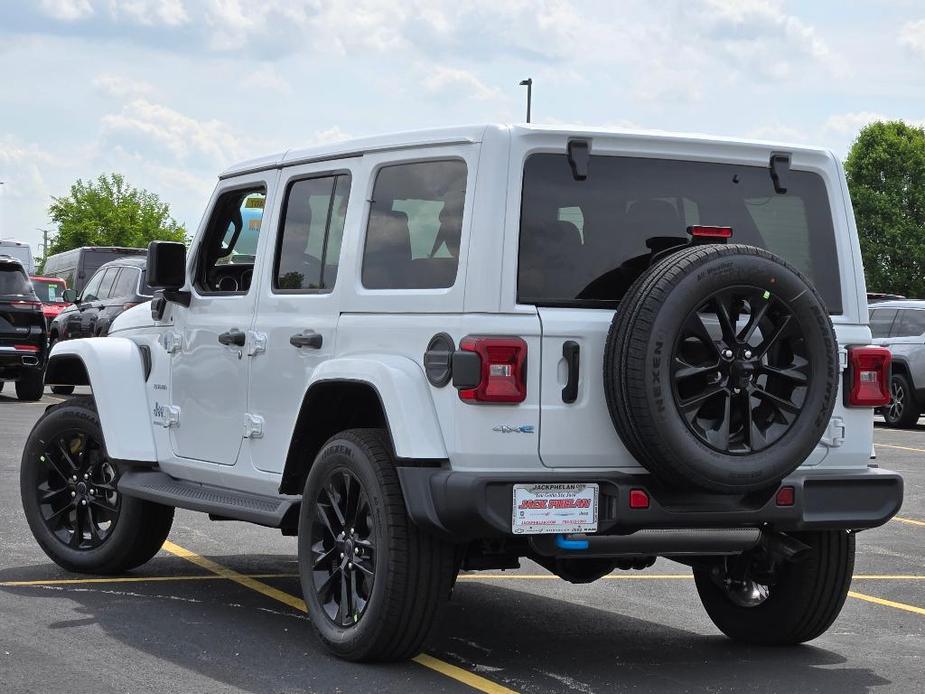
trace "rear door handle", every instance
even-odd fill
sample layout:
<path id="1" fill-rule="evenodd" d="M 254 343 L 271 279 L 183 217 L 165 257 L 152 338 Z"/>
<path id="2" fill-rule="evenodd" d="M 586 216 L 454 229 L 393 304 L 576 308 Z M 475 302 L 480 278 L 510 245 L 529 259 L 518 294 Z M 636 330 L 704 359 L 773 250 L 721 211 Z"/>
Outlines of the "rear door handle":
<path id="1" fill-rule="evenodd" d="M 322 335 L 310 330 L 305 331 L 291 336 L 289 340 L 290 344 L 295 347 L 300 349 L 304 347 L 315 349 L 320 349 L 323 343 L 323 339 Z"/>
<path id="2" fill-rule="evenodd" d="M 573 403 L 577 400 L 579 379 L 580 347 L 577 342 L 570 340 L 563 343 L 562 351 L 562 355 L 566 362 L 567 368 L 567 382 L 561 392 L 562 401 L 566 403 Z"/>
<path id="3" fill-rule="evenodd" d="M 244 347 L 246 340 L 246 333 L 236 328 L 234 328 L 218 335 L 218 341 L 222 344 L 228 346 L 235 346 Z"/>

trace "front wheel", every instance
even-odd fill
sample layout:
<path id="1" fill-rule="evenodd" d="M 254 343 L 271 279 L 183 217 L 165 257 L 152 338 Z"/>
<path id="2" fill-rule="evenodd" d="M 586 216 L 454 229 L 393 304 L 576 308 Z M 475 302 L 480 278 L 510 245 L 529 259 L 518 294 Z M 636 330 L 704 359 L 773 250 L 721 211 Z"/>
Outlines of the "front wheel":
<path id="1" fill-rule="evenodd" d="M 855 556 L 855 534 L 843 530 L 792 533 L 794 538 L 809 546 L 811 551 L 798 561 L 784 564 L 771 576 L 751 577 L 748 572 L 729 571 L 729 559 L 695 567 L 694 574 L 699 595 L 710 618 L 723 633 L 735 640 L 760 645 L 792 645 L 812 640 L 824 633 L 836 619 L 846 599 L 850 586 Z"/>
<path id="2" fill-rule="evenodd" d="M 20 476 L 21 496 L 26 519 L 35 538 L 47 555 L 57 564 L 70 571 L 103 574 L 120 573 L 145 563 L 160 549 L 170 530 L 175 509 L 151 502 L 123 496 L 118 490 L 119 466 L 108 458 L 97 413 L 93 405 L 77 400 L 50 408 L 34 427 L 24 448 Z"/>
<path id="3" fill-rule="evenodd" d="M 303 593 L 314 628 L 324 645 L 335 655 L 352 661 L 394 661 L 410 658 L 419 652 L 443 603 L 448 599 L 455 573 L 454 547 L 419 530 L 407 515 L 394 460 L 386 433 L 375 429 L 353 429 L 336 434 L 319 452 L 306 481 L 300 513 L 298 537 L 300 575 Z"/>
<path id="4" fill-rule="evenodd" d="M 891 402 L 883 410 L 884 421 L 890 426 L 900 428 L 909 428 L 915 426 L 920 416 L 920 408 L 909 380 L 902 374 L 892 374 L 890 386 Z"/>

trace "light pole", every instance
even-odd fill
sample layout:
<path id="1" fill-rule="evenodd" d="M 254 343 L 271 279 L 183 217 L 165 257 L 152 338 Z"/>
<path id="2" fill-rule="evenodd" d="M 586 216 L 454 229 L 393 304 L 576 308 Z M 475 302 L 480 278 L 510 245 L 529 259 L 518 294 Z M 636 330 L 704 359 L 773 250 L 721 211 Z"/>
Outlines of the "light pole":
<path id="1" fill-rule="evenodd" d="M 527 97 L 526 118 L 526 122 L 529 123 L 531 122 L 531 114 L 532 92 L 532 85 L 533 81 L 531 77 L 521 81 L 520 86 L 527 86 Z"/>

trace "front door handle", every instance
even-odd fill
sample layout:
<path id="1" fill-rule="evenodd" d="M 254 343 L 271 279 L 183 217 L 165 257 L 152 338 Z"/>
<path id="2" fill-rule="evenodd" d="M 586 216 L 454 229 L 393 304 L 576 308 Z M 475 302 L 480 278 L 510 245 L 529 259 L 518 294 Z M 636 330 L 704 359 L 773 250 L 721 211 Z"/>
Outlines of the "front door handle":
<path id="1" fill-rule="evenodd" d="M 246 333 L 236 328 L 234 328 L 218 335 L 218 341 L 222 344 L 228 346 L 235 346 L 244 347 L 246 340 Z"/>
<path id="2" fill-rule="evenodd" d="M 314 349 L 320 349 L 323 343 L 323 339 L 322 335 L 310 330 L 305 331 L 291 336 L 289 341 L 291 345 L 297 348 L 301 348 L 306 347 Z"/>

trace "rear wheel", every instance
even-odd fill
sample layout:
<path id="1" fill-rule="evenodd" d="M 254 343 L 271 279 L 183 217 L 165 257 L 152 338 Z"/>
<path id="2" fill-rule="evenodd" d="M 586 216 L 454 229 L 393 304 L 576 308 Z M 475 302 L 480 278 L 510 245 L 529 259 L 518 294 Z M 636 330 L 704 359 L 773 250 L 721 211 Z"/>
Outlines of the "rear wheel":
<path id="1" fill-rule="evenodd" d="M 694 574 L 699 595 L 710 618 L 723 633 L 735 640 L 761 645 L 792 645 L 812 640 L 826 631 L 836 619 L 845 601 L 850 587 L 855 555 L 855 536 L 847 530 L 793 533 L 794 538 L 810 547 L 811 551 L 798 561 L 784 564 L 772 576 L 751 576 L 747 570 L 733 570 L 728 559 L 714 564 L 695 567 Z"/>
<path id="2" fill-rule="evenodd" d="M 160 549 L 170 530 L 175 509 L 151 502 L 123 496 L 118 490 L 119 466 L 107 456 L 97 413 L 91 403 L 70 401 L 50 409 L 31 431 L 23 454 L 20 479 L 23 508 L 32 533 L 46 554 L 59 565 L 71 571 L 101 574 L 119 573 L 145 563 Z"/>
<path id="3" fill-rule="evenodd" d="M 890 387 L 891 403 L 883 409 L 884 421 L 890 426 L 901 428 L 909 428 L 915 426 L 921 414 L 921 410 L 909 381 L 903 374 L 892 374 Z"/>
<path id="4" fill-rule="evenodd" d="M 356 429 L 343 432 L 330 439 L 316 458 L 306 481 L 299 521 L 299 560 L 302 589 L 314 629 L 324 644 L 335 655 L 353 661 L 392 661 L 410 658 L 420 651 L 441 606 L 448 599 L 455 573 L 454 547 L 417 529 L 407 514 L 387 435 L 382 430 Z"/>
<path id="5" fill-rule="evenodd" d="M 16 383 L 15 388 L 18 400 L 29 401 L 35 401 L 40 400 L 44 392 L 44 375 L 42 371 L 33 371 L 31 370 L 24 373 Z"/>

